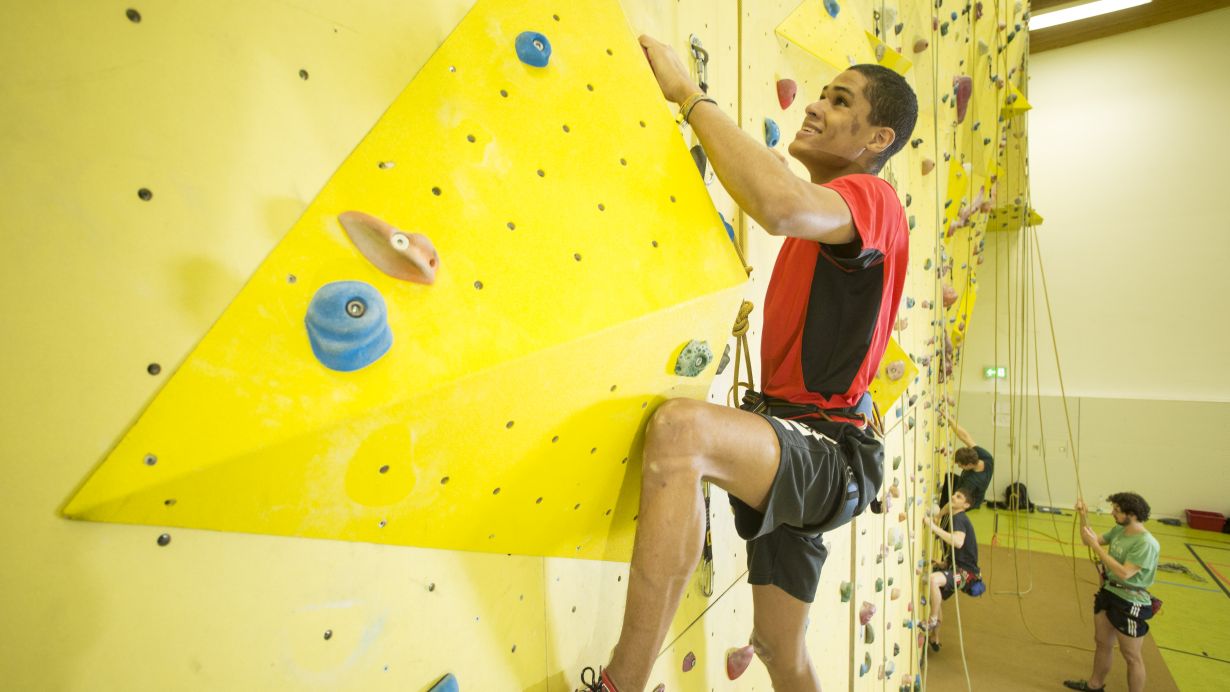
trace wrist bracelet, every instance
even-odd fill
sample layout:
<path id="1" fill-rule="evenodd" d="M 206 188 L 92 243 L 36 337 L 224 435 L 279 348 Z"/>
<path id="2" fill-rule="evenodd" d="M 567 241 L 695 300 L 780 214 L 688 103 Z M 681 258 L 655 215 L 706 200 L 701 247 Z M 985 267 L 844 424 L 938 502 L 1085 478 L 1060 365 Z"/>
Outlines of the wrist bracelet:
<path id="1" fill-rule="evenodd" d="M 692 111 L 699 102 L 709 102 L 717 105 L 716 101 L 702 92 L 698 92 L 687 99 L 680 106 L 678 122 L 688 122 L 690 116 Z"/>

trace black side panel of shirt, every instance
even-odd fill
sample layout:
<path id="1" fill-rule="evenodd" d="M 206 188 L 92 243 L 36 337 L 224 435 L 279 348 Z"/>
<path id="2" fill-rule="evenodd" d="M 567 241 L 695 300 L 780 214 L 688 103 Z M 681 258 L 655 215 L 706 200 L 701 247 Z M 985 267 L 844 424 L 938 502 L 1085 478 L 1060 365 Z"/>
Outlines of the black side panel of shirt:
<path id="1" fill-rule="evenodd" d="M 811 287 L 803 336 L 802 367 L 804 382 L 808 390 L 827 396 L 846 393 L 857 375 L 870 347 L 878 320 L 882 301 L 883 281 L 883 266 L 881 253 L 869 250 L 854 259 L 835 258 L 823 246 L 817 258 Z"/>

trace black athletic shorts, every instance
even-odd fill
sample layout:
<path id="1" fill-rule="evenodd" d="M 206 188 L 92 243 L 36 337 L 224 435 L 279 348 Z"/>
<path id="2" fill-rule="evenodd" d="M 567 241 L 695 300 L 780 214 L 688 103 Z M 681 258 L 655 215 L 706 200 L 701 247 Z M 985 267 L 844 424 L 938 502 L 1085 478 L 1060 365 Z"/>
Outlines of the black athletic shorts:
<path id="1" fill-rule="evenodd" d="M 801 601 L 811 603 L 814 599 L 827 551 L 819 530 L 846 501 L 848 478 L 847 466 L 857 468 L 859 477 L 882 478 L 883 448 L 878 439 L 850 424 L 810 419 L 807 423 L 782 419 L 758 413 L 774 427 L 781 447 L 780 464 L 762 514 L 732 495 L 730 499 L 734 511 L 736 530 L 748 543 L 748 582 L 754 585 L 775 585 Z"/>
<path id="2" fill-rule="evenodd" d="M 1130 637 L 1142 637 L 1150 630 L 1147 620 L 1153 616 L 1152 603 L 1141 604 L 1128 601 L 1102 587 L 1095 595 L 1094 606 L 1094 614 L 1105 610 L 1109 620 L 1116 630 Z"/>
<path id="3" fill-rule="evenodd" d="M 935 565 L 932 572 L 940 572 L 944 574 L 946 578 L 946 583 L 941 588 L 941 594 L 942 600 L 948 600 L 954 595 L 957 589 L 965 590 L 968 584 L 972 582 L 978 576 L 974 573 L 960 567 L 953 569 Z"/>

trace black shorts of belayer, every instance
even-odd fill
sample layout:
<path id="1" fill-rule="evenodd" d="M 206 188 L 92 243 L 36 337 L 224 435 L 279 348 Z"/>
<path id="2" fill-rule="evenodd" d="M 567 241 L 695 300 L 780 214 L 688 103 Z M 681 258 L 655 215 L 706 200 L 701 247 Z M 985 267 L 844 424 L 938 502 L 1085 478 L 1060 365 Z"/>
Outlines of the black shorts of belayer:
<path id="1" fill-rule="evenodd" d="M 1108 619 L 1118 632 L 1131 637 L 1142 637 L 1150 630 L 1147 620 L 1153 616 L 1152 603 L 1146 603 L 1142 604 L 1129 601 L 1103 588 L 1095 594 L 1094 605 L 1094 614 L 1105 610 Z"/>
<path id="2" fill-rule="evenodd" d="M 833 529 L 853 517 L 840 517 L 850 506 L 852 482 L 862 489 L 859 507 L 864 507 L 879 490 L 883 477 L 883 444 L 873 433 L 851 424 L 821 420 L 786 420 L 759 412 L 772 425 L 781 446 L 780 463 L 762 514 L 731 494 L 737 532 L 747 543 L 748 583 L 755 585 L 775 585 L 797 599 L 809 603 L 813 602 L 827 551 L 822 540 L 822 531 Z"/>

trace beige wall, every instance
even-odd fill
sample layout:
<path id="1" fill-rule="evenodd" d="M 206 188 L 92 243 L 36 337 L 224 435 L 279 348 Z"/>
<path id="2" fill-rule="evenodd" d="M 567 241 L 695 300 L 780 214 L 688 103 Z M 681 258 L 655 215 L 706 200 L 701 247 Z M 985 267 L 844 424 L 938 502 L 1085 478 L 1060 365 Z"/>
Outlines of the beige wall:
<path id="1" fill-rule="evenodd" d="M 1229 292 L 1230 243 L 1222 168 L 1230 154 L 1230 136 L 1224 122 L 1230 99 L 1223 76 L 1230 71 L 1230 49 L 1221 38 L 1230 30 L 1230 10 L 1223 9 L 1176 22 L 1036 55 L 1031 62 L 1030 174 L 1033 204 L 1046 221 L 1035 230 L 1045 269 L 1059 354 L 1085 494 L 1092 500 L 1121 489 L 1137 489 L 1153 504 L 1156 514 L 1180 516 L 1185 507 L 1230 513 L 1230 483 L 1225 476 L 1230 410 L 1230 374 L 1225 365 L 1230 333 L 1223 301 Z M 980 442 L 995 439 L 1001 461 L 995 486 L 1010 483 L 1008 442 L 1016 431 L 1019 471 L 1039 499 L 1044 497 L 1040 438 L 1045 435 L 1054 502 L 1067 505 L 1076 497 L 1075 469 L 1066 430 L 1042 284 L 1035 280 L 1036 312 L 1021 308 L 1019 283 L 1019 237 L 989 237 L 979 299 L 966 350 L 961 419 Z M 1007 392 L 1043 392 L 1041 427 L 1035 399 L 1016 401 L 1013 421 L 1004 420 L 1013 403 Z M 981 379 L 983 365 L 1009 365 L 1010 378 L 997 383 Z M 996 398 L 1002 413 L 996 426 L 992 413 Z M 1040 328 L 1022 323 L 1026 313 Z"/>

